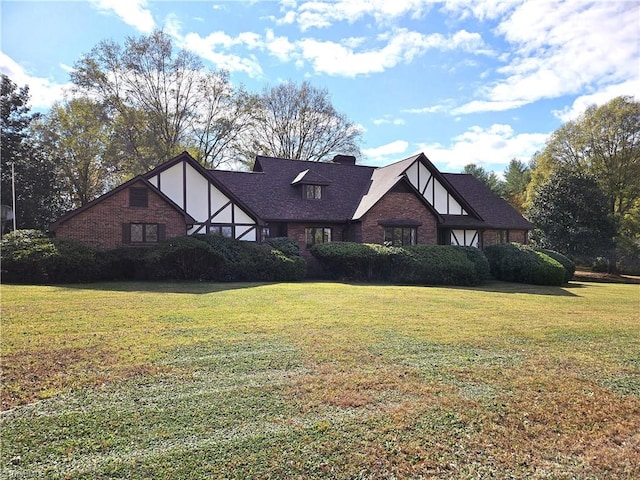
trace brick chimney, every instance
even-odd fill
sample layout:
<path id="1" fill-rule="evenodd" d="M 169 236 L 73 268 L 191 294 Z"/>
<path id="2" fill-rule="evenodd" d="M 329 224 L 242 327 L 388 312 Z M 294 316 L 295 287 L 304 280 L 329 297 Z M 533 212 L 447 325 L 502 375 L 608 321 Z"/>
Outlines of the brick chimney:
<path id="1" fill-rule="evenodd" d="M 335 155 L 332 161 L 334 163 L 336 163 L 346 165 L 355 165 L 356 161 L 356 157 L 355 156 L 347 155 L 342 155 L 338 154 L 340 155 Z"/>

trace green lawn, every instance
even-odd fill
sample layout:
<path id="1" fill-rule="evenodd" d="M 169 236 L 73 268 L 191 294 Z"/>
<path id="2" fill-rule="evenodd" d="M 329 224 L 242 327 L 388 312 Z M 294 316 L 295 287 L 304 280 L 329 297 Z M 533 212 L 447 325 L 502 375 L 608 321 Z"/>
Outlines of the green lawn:
<path id="1" fill-rule="evenodd" d="M 3 392 L 1 478 L 149 478 L 342 478 L 448 478 L 640 479 L 640 285 L 575 283 L 565 288 L 531 286 L 494 282 L 475 288 L 435 288 L 324 283 L 268 284 L 110 283 L 81 286 L 1 286 Z"/>

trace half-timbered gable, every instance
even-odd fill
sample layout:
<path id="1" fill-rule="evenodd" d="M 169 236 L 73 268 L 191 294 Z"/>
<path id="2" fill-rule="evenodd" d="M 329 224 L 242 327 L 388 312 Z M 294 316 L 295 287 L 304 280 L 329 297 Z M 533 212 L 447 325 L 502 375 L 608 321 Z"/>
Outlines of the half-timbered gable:
<path id="1" fill-rule="evenodd" d="M 194 223 L 189 227 L 188 234 L 205 233 L 214 233 L 238 239 L 252 241 L 258 240 L 258 222 L 254 214 L 230 193 L 227 188 L 213 177 L 186 152 L 146 174 L 145 178 L 162 192 L 194 219 Z"/>

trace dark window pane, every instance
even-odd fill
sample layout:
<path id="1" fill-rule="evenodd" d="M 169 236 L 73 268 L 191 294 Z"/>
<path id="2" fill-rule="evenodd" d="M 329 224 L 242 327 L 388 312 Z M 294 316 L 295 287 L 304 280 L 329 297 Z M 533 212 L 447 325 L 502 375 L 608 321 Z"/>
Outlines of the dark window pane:
<path id="1" fill-rule="evenodd" d="M 145 225 L 145 242 L 158 242 L 158 225 L 156 224 L 149 224 Z"/>
<path id="2" fill-rule="evenodd" d="M 131 224 L 131 230 L 130 241 L 133 242 L 143 242 L 144 240 L 144 224 Z"/>

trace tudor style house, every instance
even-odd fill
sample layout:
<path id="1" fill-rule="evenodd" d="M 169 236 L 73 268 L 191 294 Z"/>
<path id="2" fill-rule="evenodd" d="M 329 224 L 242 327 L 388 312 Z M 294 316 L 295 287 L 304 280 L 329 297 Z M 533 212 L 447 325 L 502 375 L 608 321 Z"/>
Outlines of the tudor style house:
<path id="1" fill-rule="evenodd" d="M 257 156 L 252 172 L 206 170 L 187 153 L 183 153 L 145 174 L 134 178 L 87 204 L 66 214 L 50 226 L 56 236 L 76 239 L 90 246 L 106 249 L 127 245 L 149 245 L 171 237 L 204 233 L 221 235 L 247 241 L 259 241 L 271 237 L 287 237 L 297 241 L 303 255 L 309 257 L 307 249 L 315 243 L 341 241 L 401 245 L 435 243 L 479 247 L 513 241 L 527 244 L 528 231 L 534 227 L 505 201 L 491 192 L 484 184 L 471 175 L 441 173 L 423 153 L 380 168 L 357 165 L 354 157 L 337 155 L 332 162 L 325 163 Z"/>

